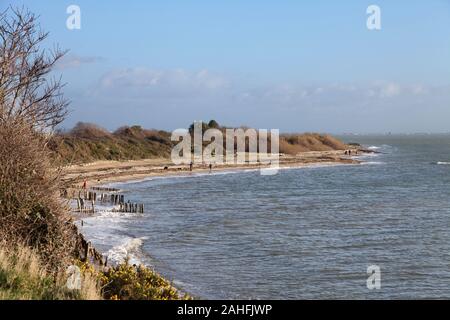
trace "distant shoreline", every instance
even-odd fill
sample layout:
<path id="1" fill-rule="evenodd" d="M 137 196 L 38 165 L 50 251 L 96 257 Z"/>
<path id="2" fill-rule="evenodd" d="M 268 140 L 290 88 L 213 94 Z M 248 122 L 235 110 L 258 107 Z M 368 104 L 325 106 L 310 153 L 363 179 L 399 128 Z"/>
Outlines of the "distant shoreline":
<path id="1" fill-rule="evenodd" d="M 199 165 L 195 164 L 190 172 L 189 165 L 174 165 L 170 163 L 170 159 L 158 158 L 156 159 L 130 160 L 128 161 L 98 161 L 86 164 L 68 166 L 63 169 L 63 182 L 77 186 L 82 186 L 85 181 L 89 187 L 94 186 L 99 186 L 111 183 L 136 181 L 143 180 L 154 177 L 161 177 L 182 176 L 193 173 L 209 173 L 209 168 L 207 164 Z M 360 164 L 362 161 L 354 159 L 353 156 L 345 155 L 344 150 L 320 151 L 305 152 L 295 156 L 287 155 L 280 157 L 280 161 L 279 165 L 280 169 L 309 167 L 317 165 L 352 164 Z M 229 170 L 249 170 L 266 169 L 271 167 L 269 165 L 255 164 L 237 165 L 229 164 L 222 165 L 213 165 L 212 172 L 221 172 Z M 358 155 L 362 155 L 374 152 L 369 150 L 358 149 Z"/>

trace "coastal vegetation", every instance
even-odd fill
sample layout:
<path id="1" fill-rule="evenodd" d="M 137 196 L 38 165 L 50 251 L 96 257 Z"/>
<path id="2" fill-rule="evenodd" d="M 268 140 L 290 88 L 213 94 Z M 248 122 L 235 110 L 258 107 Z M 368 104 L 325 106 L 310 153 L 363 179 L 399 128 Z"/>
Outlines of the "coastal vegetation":
<path id="1" fill-rule="evenodd" d="M 41 254 L 28 246 L 5 244 L 0 250 L 0 300 L 66 300 L 83 299 L 96 300 L 102 298 L 97 279 L 87 274 L 80 278 L 81 284 L 80 290 L 69 290 L 66 284 L 67 278 L 66 273 L 54 274 L 50 273 L 47 267 L 42 262 Z"/>
<path id="2" fill-rule="evenodd" d="M 25 9 L 10 9 L 0 15 L 0 104 L 0 299 L 172 299 L 185 298 L 162 277 L 143 266 L 131 266 L 127 263 L 107 267 L 93 263 L 80 255 L 80 236 L 70 214 L 70 209 L 60 197 L 61 183 L 61 169 L 56 163 L 54 153 L 49 147 L 54 141 L 56 126 L 62 122 L 66 116 L 68 103 L 63 95 L 61 82 L 50 78 L 53 67 L 64 56 L 65 51 L 55 50 L 49 51 L 40 47 L 49 34 L 40 30 L 36 16 Z M 132 135 L 141 131 L 134 128 L 122 128 L 117 134 L 130 137 L 127 143 L 133 143 Z M 67 281 L 74 274 L 78 285 L 70 286 Z M 85 272 L 89 269 L 95 272 Z"/>
<path id="3" fill-rule="evenodd" d="M 94 277 L 100 283 L 102 296 L 104 299 L 111 300 L 188 300 L 193 299 L 187 294 L 182 294 L 168 281 L 153 270 L 147 267 L 141 265 L 137 266 L 131 265 L 127 258 L 125 261 L 114 266 L 103 270 L 98 270 L 88 263 L 79 263 L 80 270 L 84 277 L 89 279 Z"/>
<path id="4" fill-rule="evenodd" d="M 144 129 L 140 126 L 125 126 L 111 132 L 95 124 L 89 123 L 78 123 L 69 131 L 60 131 L 53 136 L 48 146 L 54 153 L 54 157 L 62 164 L 76 164 L 87 163 L 100 160 L 137 160 L 153 158 L 169 158 L 170 154 L 175 142 L 171 141 L 171 133 L 164 130 Z M 280 153 L 295 155 L 302 152 L 317 151 L 346 150 L 349 146 L 333 136 L 326 134 L 311 133 L 293 134 L 280 134 Z M 217 121 L 212 120 L 208 123 L 203 123 L 203 132 L 211 128 L 222 130 L 227 128 L 219 125 Z M 193 133 L 193 124 L 188 129 Z"/>
<path id="5" fill-rule="evenodd" d="M 49 143 L 49 147 L 55 154 L 55 159 L 59 160 L 61 164 L 72 164 L 85 163 L 100 160 L 134 160 L 150 158 L 169 158 L 172 146 L 169 132 L 154 130 L 148 130 L 144 129 L 139 126 L 125 126 L 120 128 L 113 132 L 110 132 L 97 125 L 88 123 L 78 123 L 74 128 L 66 132 L 61 131 L 54 135 Z"/>

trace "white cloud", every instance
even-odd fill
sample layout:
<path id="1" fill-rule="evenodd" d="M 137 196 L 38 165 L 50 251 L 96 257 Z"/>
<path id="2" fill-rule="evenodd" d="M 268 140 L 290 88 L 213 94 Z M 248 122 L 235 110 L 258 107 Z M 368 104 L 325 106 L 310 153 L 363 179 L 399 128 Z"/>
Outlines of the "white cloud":
<path id="1" fill-rule="evenodd" d="M 155 97 L 168 96 L 170 97 L 199 96 L 210 93 L 219 92 L 227 88 L 229 83 L 225 78 L 212 73 L 207 70 L 203 70 L 196 72 L 190 72 L 182 69 L 166 70 L 159 70 L 144 68 L 130 68 L 111 71 L 103 76 L 100 80 L 98 89 L 100 92 L 119 92 L 122 94 L 129 94 L 138 97 Z"/>
<path id="2" fill-rule="evenodd" d="M 182 69 L 162 70 L 146 68 L 131 68 L 110 71 L 104 75 L 86 98 L 86 104 L 95 106 L 95 112 L 104 116 L 118 112 L 122 115 L 117 124 L 130 123 L 141 123 L 148 126 L 159 127 L 158 123 L 165 123 L 168 128 L 175 123 L 182 125 L 197 119 L 215 119 L 231 125 L 234 121 L 238 124 L 260 125 L 264 127 L 272 127 L 274 123 L 282 128 L 292 128 L 300 130 L 349 130 L 353 127 L 357 131 L 370 124 L 374 131 L 378 127 L 388 128 L 387 119 L 393 123 L 395 119 L 405 119 L 405 114 L 412 115 L 418 119 L 422 118 L 424 114 L 447 114 L 444 108 L 450 101 L 450 90 L 446 87 L 434 87 L 421 84 L 407 84 L 390 81 L 365 84 L 341 83 L 306 85 L 291 83 L 258 86 L 231 80 L 224 76 L 207 70 L 189 71 Z"/>
<path id="3" fill-rule="evenodd" d="M 104 60 L 104 59 L 100 57 L 88 56 L 80 56 L 73 54 L 68 54 L 64 56 L 57 62 L 57 63 L 55 67 L 60 70 L 65 69 L 72 68 L 76 68 L 86 64 L 90 64 L 99 62 Z"/>

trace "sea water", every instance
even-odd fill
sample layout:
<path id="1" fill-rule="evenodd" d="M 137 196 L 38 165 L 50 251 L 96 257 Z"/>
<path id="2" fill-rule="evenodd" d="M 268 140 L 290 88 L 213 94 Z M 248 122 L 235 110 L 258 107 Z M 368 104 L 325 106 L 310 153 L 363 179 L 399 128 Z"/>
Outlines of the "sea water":
<path id="1" fill-rule="evenodd" d="M 254 170 L 235 172 L 231 171 L 208 174 L 193 174 L 182 177 L 154 178 L 137 182 L 114 184 L 126 190 L 126 198 L 134 202 L 145 202 L 146 214 L 120 214 L 105 210 L 95 217 L 84 219 L 83 233 L 113 261 L 119 261 L 128 255 L 133 263 L 145 263 L 173 281 L 175 285 L 199 298 L 238 299 L 317 299 L 450 298 L 450 135 L 415 135 L 411 136 L 348 136 L 342 138 L 347 142 L 358 142 L 379 153 L 360 157 L 361 165 L 316 166 L 305 168 L 282 170 L 275 176 L 265 176 Z M 381 288 L 372 290 L 367 287 L 367 268 L 374 265 L 380 268 Z"/>

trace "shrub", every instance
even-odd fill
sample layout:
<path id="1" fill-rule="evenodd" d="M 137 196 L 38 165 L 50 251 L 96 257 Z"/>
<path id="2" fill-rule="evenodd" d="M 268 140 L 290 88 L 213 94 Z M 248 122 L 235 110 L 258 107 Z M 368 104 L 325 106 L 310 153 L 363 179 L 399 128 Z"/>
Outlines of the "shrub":
<path id="1" fill-rule="evenodd" d="M 103 285 L 103 294 L 105 299 L 120 300 L 168 300 L 191 299 L 188 295 L 181 295 L 168 281 L 152 270 L 143 266 L 133 266 L 126 261 L 116 266 L 110 268 L 100 275 Z"/>
<path id="2" fill-rule="evenodd" d="M 101 138 L 110 137 L 111 135 L 107 130 L 102 128 L 97 125 L 90 123 L 88 123 L 78 122 L 75 126 L 70 132 L 71 135 L 80 138 L 97 139 Z"/>
<path id="3" fill-rule="evenodd" d="M 62 266 L 70 260 L 75 240 L 73 236 L 72 225 L 68 212 L 59 199 L 59 178 L 56 170 L 52 170 L 46 146 L 46 139 L 38 133 L 26 122 L 17 119 L 2 123 L 0 127 L 0 175 L 0 241 L 7 241 L 11 243 L 23 243 L 38 250 L 43 260 L 48 262 L 48 266 L 54 270 Z"/>
<path id="4" fill-rule="evenodd" d="M 36 16 L 25 9 L 15 9 L 11 7 L 0 14 L 0 50 L 2 54 L 0 60 L 0 212 L 0 239 L 9 243 L 20 243 L 35 248 L 49 267 L 55 272 L 70 260 L 74 239 L 67 210 L 58 199 L 59 190 L 58 175 L 51 165 L 47 148 L 48 134 L 65 118 L 68 102 L 64 97 L 62 92 L 63 84 L 50 78 L 54 65 L 66 53 L 57 49 L 48 51 L 43 44 L 48 35 L 40 29 Z"/>

